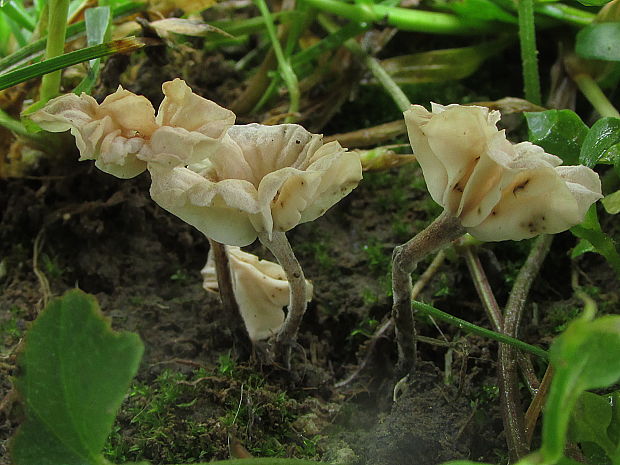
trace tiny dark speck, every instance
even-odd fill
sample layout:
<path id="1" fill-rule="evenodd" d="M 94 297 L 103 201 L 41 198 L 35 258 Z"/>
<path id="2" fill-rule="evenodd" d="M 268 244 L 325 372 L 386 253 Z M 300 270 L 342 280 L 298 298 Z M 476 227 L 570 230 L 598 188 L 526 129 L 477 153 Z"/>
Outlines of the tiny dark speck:
<path id="1" fill-rule="evenodd" d="M 299 278 L 300 276 L 300 274 L 296 272 L 294 274 L 293 272 L 293 277 L 295 278 Z"/>
<path id="2" fill-rule="evenodd" d="M 296 140 L 295 142 L 296 144 L 300 144 L 302 142 L 300 140 Z"/>

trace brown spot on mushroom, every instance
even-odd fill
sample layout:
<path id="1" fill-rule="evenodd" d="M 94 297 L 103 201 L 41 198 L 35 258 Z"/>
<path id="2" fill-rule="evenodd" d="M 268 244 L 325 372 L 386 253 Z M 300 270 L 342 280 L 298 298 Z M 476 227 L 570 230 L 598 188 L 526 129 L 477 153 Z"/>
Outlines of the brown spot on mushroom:
<path id="1" fill-rule="evenodd" d="M 525 181 L 518 185 L 513 188 L 513 193 L 516 197 L 517 192 L 524 189 L 527 185 L 529 183 L 529 179 L 525 180 Z"/>

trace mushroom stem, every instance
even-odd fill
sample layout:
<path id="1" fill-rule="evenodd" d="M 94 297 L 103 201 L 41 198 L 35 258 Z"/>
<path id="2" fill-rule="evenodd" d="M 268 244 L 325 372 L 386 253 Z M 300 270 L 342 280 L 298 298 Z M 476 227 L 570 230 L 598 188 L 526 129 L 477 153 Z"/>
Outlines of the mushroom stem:
<path id="1" fill-rule="evenodd" d="M 307 307 L 307 292 L 305 276 L 301 267 L 296 257 L 284 232 L 278 231 L 273 231 L 270 238 L 266 232 L 258 233 L 258 237 L 262 244 L 268 248 L 282 267 L 289 283 L 290 295 L 290 301 L 288 307 L 288 311 L 284 322 L 275 339 L 278 347 L 285 350 L 285 361 L 288 367 L 290 347 L 295 340 L 304 314 Z"/>
<path id="2" fill-rule="evenodd" d="M 441 248 L 459 237 L 466 232 L 456 217 L 445 210 L 430 225 L 405 244 L 395 247 L 393 254 L 392 281 L 393 301 L 392 312 L 395 324 L 398 353 L 397 373 L 404 376 L 414 369 L 416 357 L 416 336 L 411 297 L 412 289 L 411 273 L 415 270 L 417 263 L 427 255 Z"/>
<path id="3" fill-rule="evenodd" d="M 238 356 L 243 357 L 250 353 L 249 337 L 238 306 L 234 293 L 228 255 L 225 245 L 210 238 L 208 238 L 214 259 L 220 299 L 225 309 L 228 325 L 232 332 L 234 341 L 237 348 Z"/>

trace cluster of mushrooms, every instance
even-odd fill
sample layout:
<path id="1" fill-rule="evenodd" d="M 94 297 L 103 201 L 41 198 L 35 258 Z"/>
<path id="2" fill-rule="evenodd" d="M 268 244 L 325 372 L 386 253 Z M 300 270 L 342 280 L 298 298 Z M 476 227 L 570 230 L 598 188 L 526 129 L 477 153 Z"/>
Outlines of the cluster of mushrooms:
<path id="1" fill-rule="evenodd" d="M 214 244 L 226 244 L 232 290 L 251 341 L 269 340 L 279 347 L 291 347 L 313 290 L 296 259 L 285 233 L 297 225 L 317 218 L 354 189 L 363 177 L 359 155 L 342 148 L 338 142 L 322 143 L 322 138 L 295 124 L 267 125 L 254 124 L 236 125 L 234 113 L 193 93 L 183 80 L 176 79 L 162 85 L 164 98 L 157 112 L 146 98 L 120 88 L 99 104 L 91 96 L 70 94 L 55 98 L 31 118 L 45 130 L 55 132 L 71 130 L 83 160 L 94 159 L 98 169 L 121 178 L 131 178 L 148 169 L 152 179 L 150 195 L 157 204 L 201 231 Z M 584 166 L 560 166 L 561 159 L 528 142 L 513 145 L 496 126 L 501 115 L 484 107 L 433 104 L 432 113 L 417 105 L 404 112 L 413 151 L 421 167 L 432 198 L 445 210 L 428 228 L 394 251 L 393 270 L 394 313 L 400 362 L 411 366 L 415 357 L 411 302 L 411 274 L 420 259 L 468 232 L 483 241 L 516 240 L 561 232 L 582 221 L 589 206 L 602 196 L 599 175 Z M 223 285 L 216 258 L 211 253 L 203 272 L 205 289 L 216 292 Z M 280 264 L 264 261 L 239 249 L 258 239 L 269 249 Z"/>

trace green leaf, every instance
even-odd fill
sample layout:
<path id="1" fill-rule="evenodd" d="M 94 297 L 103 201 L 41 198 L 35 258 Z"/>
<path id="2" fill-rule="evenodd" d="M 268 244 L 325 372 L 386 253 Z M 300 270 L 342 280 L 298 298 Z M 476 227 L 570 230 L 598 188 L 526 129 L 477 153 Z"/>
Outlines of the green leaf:
<path id="1" fill-rule="evenodd" d="M 578 0 L 582 5 L 589 6 L 601 6 L 606 4 L 610 2 L 612 0 Z"/>
<path id="2" fill-rule="evenodd" d="M 12 440 L 11 453 L 14 465 L 97 465 L 106 463 L 100 453 L 114 421 L 115 415 L 136 372 L 143 352 L 143 346 L 137 334 L 112 332 L 109 320 L 104 318 L 94 297 L 77 290 L 70 290 L 62 297 L 53 299 L 41 313 L 26 335 L 23 351 L 19 356 L 18 364 L 22 374 L 16 379 L 16 387 L 24 403 L 26 419 Z"/>
<path id="3" fill-rule="evenodd" d="M 577 54 L 584 58 L 611 61 L 620 61 L 620 22 L 603 22 L 601 23 L 593 23 L 587 26 L 578 32 L 576 39 L 575 50 Z"/>
<path id="4" fill-rule="evenodd" d="M 604 197 L 601 201 L 607 213 L 612 214 L 616 214 L 620 212 L 620 190 L 615 192 Z"/>
<path id="5" fill-rule="evenodd" d="M 576 246 L 572 250 L 570 256 L 571 258 L 575 258 L 584 254 L 588 252 L 596 252 L 596 250 L 591 243 L 584 239 L 580 239 Z"/>
<path id="6" fill-rule="evenodd" d="M 451 1 L 441 5 L 453 11 L 462 17 L 487 21 L 499 21 L 514 24 L 518 23 L 517 17 L 511 14 L 492 1 L 488 0 L 459 0 L 457 1 Z"/>
<path id="7" fill-rule="evenodd" d="M 427 82 L 438 82 L 461 79 L 473 74 L 485 60 L 504 49 L 508 43 L 504 39 L 469 47 L 436 50 L 394 57 L 382 60 L 381 65 L 398 84 L 417 84 Z"/>
<path id="8" fill-rule="evenodd" d="M 583 392 L 577 401 L 571 416 L 570 431 L 570 437 L 572 441 L 580 443 L 590 442 L 598 445 L 604 450 L 608 457 L 611 457 L 615 448 L 614 444 L 607 435 L 607 431 L 612 419 L 612 407 L 606 397 L 601 396 L 588 392 Z"/>
<path id="9" fill-rule="evenodd" d="M 607 395 L 607 400 L 611 406 L 612 410 L 612 419 L 610 424 L 608 428 L 608 434 L 611 440 L 615 442 L 616 444 L 620 443 L 620 391 L 616 391 Z"/>
<path id="10" fill-rule="evenodd" d="M 543 420 L 542 446 L 540 452 L 542 460 L 538 464 L 555 464 L 563 455 L 566 442 L 568 425 L 572 411 L 581 394 L 586 390 L 604 388 L 612 385 L 620 379 L 620 360 L 617 356 L 620 352 L 620 315 L 607 315 L 590 322 L 583 318 L 573 321 L 562 335 L 558 337 L 550 349 L 550 358 L 556 373 L 551 386 Z"/>
<path id="11" fill-rule="evenodd" d="M 123 39 L 115 40 L 99 45 L 78 50 L 68 53 L 0 75 L 0 90 L 2 90 L 33 78 L 77 64 L 88 60 L 122 52 L 128 52 L 143 47 L 145 44 L 134 37 L 130 37 Z"/>
<path id="12" fill-rule="evenodd" d="M 23 47 L 11 54 L 0 59 L 0 71 L 4 71 L 9 70 L 19 65 L 39 57 L 43 54 L 47 39 L 46 36 Z M 114 8 L 113 15 L 114 19 L 146 9 L 146 3 L 134 2 L 130 2 Z M 82 35 L 85 29 L 85 21 L 81 21 L 67 26 L 66 35 L 66 41 L 70 40 Z"/>
<path id="13" fill-rule="evenodd" d="M 583 141 L 579 157 L 579 163 L 591 168 L 600 162 L 605 163 L 614 164 L 620 161 L 620 147 L 616 147 L 620 142 L 620 118 L 606 117 L 598 120 L 588 132 Z"/>
<path id="14" fill-rule="evenodd" d="M 553 154 L 561 158 L 565 164 L 574 165 L 578 163 L 581 146 L 588 132 L 588 128 L 577 114 L 570 110 L 549 110 L 541 112 L 530 112 L 524 113 L 528 126 L 529 140 L 533 143 L 538 145 L 544 148 L 546 152 Z"/>
<path id="15" fill-rule="evenodd" d="M 88 8 L 85 12 L 85 17 L 87 40 L 87 46 L 101 45 L 109 34 L 110 19 L 110 8 L 106 6 L 102 7 Z M 87 74 L 80 83 L 74 90 L 74 93 L 80 95 L 83 91 L 89 94 L 96 81 L 99 74 L 101 58 L 97 58 L 89 61 L 89 68 Z"/>
<path id="16" fill-rule="evenodd" d="M 570 230 L 575 236 L 588 241 L 595 248 L 596 252 L 604 256 L 609 263 L 614 269 L 619 276 L 620 274 L 620 256 L 617 251 L 615 243 L 613 239 L 602 231 L 598 219 L 596 209 L 596 203 L 590 207 L 581 225 L 573 226 Z"/>

